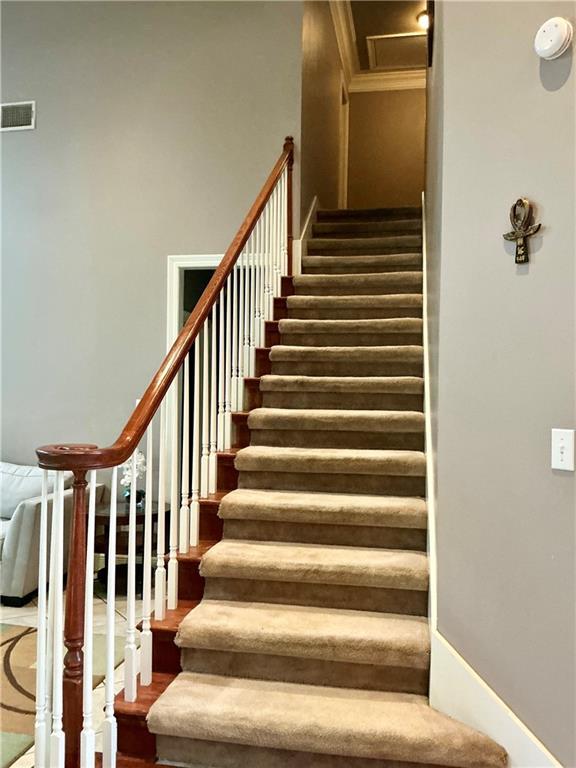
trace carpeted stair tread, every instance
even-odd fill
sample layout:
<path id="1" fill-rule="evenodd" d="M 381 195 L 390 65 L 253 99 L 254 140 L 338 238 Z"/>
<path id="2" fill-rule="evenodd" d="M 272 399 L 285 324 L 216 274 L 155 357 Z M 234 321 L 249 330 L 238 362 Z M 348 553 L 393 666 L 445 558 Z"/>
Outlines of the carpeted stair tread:
<path id="1" fill-rule="evenodd" d="M 420 223 L 422 218 L 422 208 L 415 206 L 404 206 L 400 207 L 382 208 L 334 209 L 326 209 L 318 210 L 317 215 L 318 222 L 345 221 L 388 221 L 402 219 L 417 219 Z"/>
<path id="2" fill-rule="evenodd" d="M 420 412 L 402 411 L 387 411 L 308 409 L 264 408 L 253 409 L 248 416 L 248 425 L 251 430 L 306 430 L 397 432 L 419 433 L 424 431 L 424 414 Z"/>
<path id="3" fill-rule="evenodd" d="M 154 734 L 253 745 L 305 752 L 394 760 L 462 768 L 505 768 L 507 755 L 499 746 L 483 735 L 430 708 L 426 697 L 413 694 L 401 694 L 228 677 L 185 672 L 178 675 L 166 691 L 153 705 L 148 716 L 148 728 Z"/>
<path id="4" fill-rule="evenodd" d="M 377 219 L 333 221 L 320 221 L 312 225 L 312 236 L 331 237 L 342 236 L 346 237 L 355 236 L 369 236 L 392 232 L 396 233 L 421 232 L 422 224 L 419 219 L 398 217 L 391 219 Z"/>
<path id="5" fill-rule="evenodd" d="M 399 234 L 393 233 L 386 233 L 377 236 L 367 237 L 363 236 L 349 237 L 313 237 L 308 240 L 307 249 L 309 254 L 337 252 L 344 253 L 348 252 L 361 254 L 366 253 L 389 253 L 399 249 L 411 250 L 422 246 L 422 235 L 418 233 Z"/>
<path id="6" fill-rule="evenodd" d="M 420 451 L 402 450 L 360 450 L 337 448 L 311 448 L 289 447 L 249 446 L 238 451 L 235 460 L 236 470 L 250 472 L 348 474 L 365 475 L 402 475 L 418 477 L 425 476 L 426 462 L 424 453 Z"/>
<path id="7" fill-rule="evenodd" d="M 422 394 L 424 389 L 424 378 L 411 376 L 395 377 L 352 377 L 292 376 L 267 375 L 260 378 L 260 391 L 294 392 L 300 391 L 309 392 L 339 392 L 346 393 L 357 392 L 361 393 L 410 394 Z"/>
<path id="8" fill-rule="evenodd" d="M 302 319 L 283 319 L 279 321 L 279 334 L 301 335 L 310 334 L 379 334 L 407 333 L 416 334 L 422 332 L 423 322 L 420 318 L 403 318 L 335 320 L 327 319 L 314 320 Z"/>
<path id="9" fill-rule="evenodd" d="M 378 309 L 413 307 L 422 308 L 422 294 L 415 294 L 405 293 L 401 294 L 360 295 L 334 296 L 294 295 L 287 297 L 287 308 L 292 309 L 346 309 L 370 307 Z"/>
<path id="10" fill-rule="evenodd" d="M 271 348 L 269 355 L 271 361 L 295 361 L 324 362 L 382 362 L 395 361 L 421 363 L 423 359 L 423 346 L 417 345 L 349 347 L 313 347 L 276 345 Z"/>
<path id="11" fill-rule="evenodd" d="M 293 283 L 295 294 L 300 295 L 322 295 L 326 296 L 345 295 L 364 295 L 414 293 L 422 290 L 422 271 L 402 271 L 398 272 L 333 275 L 298 275 L 293 277 Z"/>
<path id="12" fill-rule="evenodd" d="M 298 657 L 365 664 L 427 669 L 429 664 L 430 644 L 427 618 L 362 611 L 260 603 L 240 603 L 232 601 L 205 600 L 189 613 L 180 626 L 175 643 L 181 647 Z"/>
<path id="13" fill-rule="evenodd" d="M 422 591 L 428 590 L 428 565 L 426 553 L 416 551 L 303 544 L 288 542 L 270 542 L 224 539 L 209 550 L 202 559 L 201 574 L 206 578 L 215 577 L 220 578 L 307 583 Z"/>
<path id="14" fill-rule="evenodd" d="M 330 274 L 344 273 L 348 274 L 361 273 L 391 272 L 399 269 L 408 271 L 422 269 L 422 255 L 418 253 L 400 253 L 402 254 L 338 255 L 307 255 L 302 258 L 303 273 Z"/>
<path id="15" fill-rule="evenodd" d="M 427 509 L 425 500 L 420 498 L 300 492 L 294 491 L 276 491 L 252 489 L 236 489 L 224 497 L 220 505 L 219 514 L 224 520 L 239 519 L 320 524 L 406 528 L 427 529 Z"/>

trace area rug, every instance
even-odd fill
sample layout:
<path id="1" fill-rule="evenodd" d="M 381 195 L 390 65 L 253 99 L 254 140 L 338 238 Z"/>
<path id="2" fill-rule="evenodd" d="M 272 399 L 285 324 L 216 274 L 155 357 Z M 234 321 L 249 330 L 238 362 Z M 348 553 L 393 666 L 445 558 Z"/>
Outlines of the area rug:
<path id="1" fill-rule="evenodd" d="M 31 747 L 33 742 L 35 714 L 36 656 L 37 630 L 33 627 L 18 626 L 5 623 L 0 625 L 0 647 L 1 655 L 0 686 L 1 690 L 0 705 L 0 768 L 7 768 Z M 103 681 L 105 672 L 105 635 L 94 635 L 94 668 L 93 687 L 97 686 Z M 116 640 L 115 657 L 115 666 L 121 663 L 123 656 L 124 637 L 117 636 Z"/>

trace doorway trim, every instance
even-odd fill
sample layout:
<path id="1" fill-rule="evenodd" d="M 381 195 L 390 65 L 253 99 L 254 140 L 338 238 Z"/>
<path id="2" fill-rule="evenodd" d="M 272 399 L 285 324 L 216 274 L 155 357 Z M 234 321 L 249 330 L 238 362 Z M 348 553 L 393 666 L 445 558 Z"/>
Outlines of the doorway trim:
<path id="1" fill-rule="evenodd" d="M 166 336 L 166 351 L 170 349 L 179 332 L 180 309 L 183 287 L 183 274 L 184 270 L 203 269 L 215 269 L 223 259 L 223 254 L 203 254 L 199 255 L 168 255 L 167 260 L 167 295 Z"/>
<path id="2" fill-rule="evenodd" d="M 215 269 L 223 259 L 223 254 L 203 254 L 199 255 L 171 255 L 167 257 L 166 349 L 168 353 L 180 330 L 180 311 L 183 295 L 183 275 L 185 270 L 204 269 Z M 177 409 L 178 397 L 178 389 L 172 386 L 166 398 L 167 436 L 166 455 L 167 467 L 171 467 L 173 446 L 173 441 L 170 437 L 170 431 L 175 423 L 174 415 Z M 165 478 L 167 499 L 170 499 L 170 492 L 169 471 Z M 180 447 L 177 440 L 176 460 L 179 460 Z"/>
<path id="3" fill-rule="evenodd" d="M 348 195 L 348 173 L 349 151 L 349 112 L 350 98 L 344 74 L 341 70 L 340 97 L 339 126 L 339 159 L 338 182 L 338 204 L 340 208 L 346 208 Z"/>

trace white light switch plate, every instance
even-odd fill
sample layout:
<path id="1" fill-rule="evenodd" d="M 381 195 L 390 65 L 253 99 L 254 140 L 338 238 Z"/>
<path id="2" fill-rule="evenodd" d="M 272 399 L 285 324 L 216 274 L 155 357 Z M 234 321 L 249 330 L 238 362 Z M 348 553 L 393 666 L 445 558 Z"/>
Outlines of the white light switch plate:
<path id="1" fill-rule="evenodd" d="M 574 453 L 575 431 L 568 429 L 552 429 L 551 467 L 554 469 L 569 471 L 574 471 L 575 467 L 574 462 Z"/>

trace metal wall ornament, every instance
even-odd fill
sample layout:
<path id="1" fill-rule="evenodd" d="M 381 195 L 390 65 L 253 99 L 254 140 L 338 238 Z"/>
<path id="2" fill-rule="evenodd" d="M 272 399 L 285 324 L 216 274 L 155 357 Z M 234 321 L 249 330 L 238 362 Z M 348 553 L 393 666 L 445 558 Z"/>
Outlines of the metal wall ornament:
<path id="1" fill-rule="evenodd" d="M 510 210 L 510 220 L 512 227 L 512 231 L 503 235 L 504 239 L 516 242 L 515 264 L 524 264 L 529 262 L 528 247 L 527 238 L 539 231 L 541 223 L 532 224 L 533 211 L 531 202 L 526 198 L 519 198 L 512 206 Z"/>

